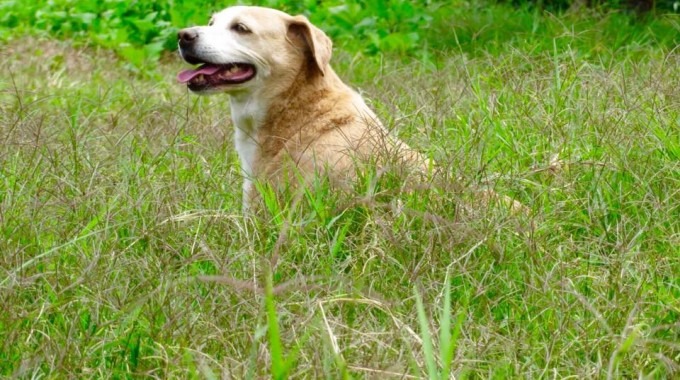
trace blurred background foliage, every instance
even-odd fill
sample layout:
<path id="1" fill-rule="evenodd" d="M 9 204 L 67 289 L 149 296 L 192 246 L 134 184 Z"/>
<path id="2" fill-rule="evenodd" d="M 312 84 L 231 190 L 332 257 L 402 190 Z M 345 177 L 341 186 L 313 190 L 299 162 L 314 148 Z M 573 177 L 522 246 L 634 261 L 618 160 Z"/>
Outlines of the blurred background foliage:
<path id="1" fill-rule="evenodd" d="M 295 14 L 304 14 L 329 34 L 341 48 L 368 54 L 385 53 L 427 59 L 442 51 L 454 50 L 475 54 L 511 47 L 518 40 L 547 41 L 544 48 L 553 49 L 559 46 L 559 36 L 570 30 L 588 35 L 596 41 L 609 47 L 650 43 L 667 45 L 670 49 L 679 44 L 680 24 L 677 13 L 680 7 L 679 0 L 463 0 L 445 1 L 367 0 L 333 1 L 313 0 L 291 1 L 256 0 L 248 4 L 273 7 Z M 179 28 L 206 23 L 210 14 L 235 3 L 204 0 L 41 0 L 30 2 L 23 0 L 4 0 L 0 5 L 0 41 L 25 33 L 43 33 L 113 50 L 136 67 L 157 61 L 165 51 L 176 49 L 176 33 Z M 592 47 L 583 54 L 592 54 Z"/>

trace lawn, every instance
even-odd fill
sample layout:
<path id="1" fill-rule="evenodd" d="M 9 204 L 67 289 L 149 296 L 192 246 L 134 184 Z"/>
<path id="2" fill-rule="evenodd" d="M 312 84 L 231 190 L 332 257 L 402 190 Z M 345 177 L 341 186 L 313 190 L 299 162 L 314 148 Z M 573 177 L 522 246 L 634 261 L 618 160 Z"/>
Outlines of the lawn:
<path id="1" fill-rule="evenodd" d="M 554 16 L 518 10 L 516 17 L 539 24 L 519 30 L 500 10 L 489 32 L 470 33 L 490 16 L 475 14 L 458 21 L 461 33 L 448 49 L 418 53 L 405 48 L 382 54 L 346 41 L 337 45 L 332 62 L 341 77 L 360 91 L 394 134 L 439 163 L 430 180 L 415 191 L 399 191 L 398 178 L 369 172 L 358 181 L 355 194 L 339 195 L 320 185 L 300 202 L 270 202 L 261 216 L 247 218 L 241 213 L 241 184 L 227 97 L 197 97 L 173 80 L 185 66 L 174 52 L 161 52 L 158 59 L 135 62 L 85 36 L 56 36 L 33 29 L 29 34 L 3 29 L 0 91 L 0 376 L 24 378 L 479 378 L 674 378 L 680 374 L 680 61 L 678 18 L 667 18 L 663 41 L 651 26 L 620 15 Z M 504 205 L 475 202 L 479 188 L 492 188 L 525 204 L 527 214 L 511 214 Z"/>

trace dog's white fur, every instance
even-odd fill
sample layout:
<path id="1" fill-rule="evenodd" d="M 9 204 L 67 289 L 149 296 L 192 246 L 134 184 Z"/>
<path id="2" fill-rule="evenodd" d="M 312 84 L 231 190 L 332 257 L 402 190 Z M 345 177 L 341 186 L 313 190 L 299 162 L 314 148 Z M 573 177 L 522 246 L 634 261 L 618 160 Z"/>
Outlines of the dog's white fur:
<path id="1" fill-rule="evenodd" d="M 275 185 L 287 180 L 285 166 L 290 163 L 305 175 L 316 175 L 323 171 L 334 182 L 340 182 L 353 174 L 357 162 L 364 159 L 379 163 L 386 156 L 398 156 L 402 163 L 413 163 L 421 169 L 425 161 L 402 142 L 390 135 L 359 95 L 343 83 L 329 65 L 332 48 L 331 40 L 303 16 L 294 16 L 272 9 L 256 7 L 234 6 L 213 15 L 209 25 L 185 29 L 179 33 L 189 32 L 196 37 L 179 50 L 186 60 L 189 56 L 214 64 L 245 63 L 255 66 L 255 78 L 240 84 L 221 85 L 197 91 L 201 93 L 228 93 L 231 98 L 231 114 L 235 127 L 235 144 L 244 178 L 243 189 L 244 208 L 248 207 L 255 195 L 253 181 L 266 181 Z"/>

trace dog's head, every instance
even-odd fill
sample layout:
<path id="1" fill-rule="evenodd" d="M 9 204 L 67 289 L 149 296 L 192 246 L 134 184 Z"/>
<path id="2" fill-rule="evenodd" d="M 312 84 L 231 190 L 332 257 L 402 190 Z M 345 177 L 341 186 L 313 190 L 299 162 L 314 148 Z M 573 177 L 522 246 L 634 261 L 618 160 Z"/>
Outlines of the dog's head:
<path id="1" fill-rule="evenodd" d="M 314 26 L 303 16 L 292 16 L 276 10 L 258 7 L 234 6 L 213 15 L 208 25 L 181 29 L 178 34 L 180 55 L 190 64 L 200 65 L 197 68 L 183 71 L 178 74 L 178 82 L 185 83 L 192 92 L 201 93 L 252 91 L 256 88 L 267 88 L 272 90 L 288 85 L 303 69 L 310 71 L 309 75 L 326 75 L 331 54 L 332 46 L 330 39 L 319 29 Z"/>

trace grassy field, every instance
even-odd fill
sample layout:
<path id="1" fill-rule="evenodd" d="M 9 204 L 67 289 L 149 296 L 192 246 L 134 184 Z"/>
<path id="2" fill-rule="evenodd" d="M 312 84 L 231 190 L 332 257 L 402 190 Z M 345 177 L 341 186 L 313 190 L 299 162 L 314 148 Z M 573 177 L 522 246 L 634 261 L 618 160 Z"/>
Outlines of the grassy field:
<path id="1" fill-rule="evenodd" d="M 108 50 L 47 37 L 7 35 L 1 58 L 0 100 L 0 376 L 23 378 L 376 378 L 674 378 L 680 370 L 680 51 L 654 40 L 633 29 L 604 39 L 595 20 L 575 29 L 557 17 L 548 23 L 553 34 L 504 42 L 502 32 L 472 54 L 456 47 L 427 61 L 388 56 L 367 56 L 339 47 L 332 62 L 342 78 L 360 89 L 393 132 L 440 163 L 433 180 L 415 193 L 399 193 L 393 181 L 369 178 L 357 185 L 357 195 L 347 198 L 319 190 L 297 204 L 272 204 L 264 217 L 245 219 L 241 213 L 240 178 L 227 97 L 196 97 L 174 82 L 175 73 L 186 66 L 172 53 L 141 71 Z M 456 206 L 473 203 L 478 187 L 489 187 L 522 201 L 530 210 L 527 215 L 510 215 L 502 205 L 481 205 L 465 213 Z"/>

